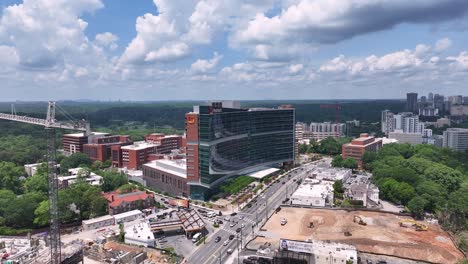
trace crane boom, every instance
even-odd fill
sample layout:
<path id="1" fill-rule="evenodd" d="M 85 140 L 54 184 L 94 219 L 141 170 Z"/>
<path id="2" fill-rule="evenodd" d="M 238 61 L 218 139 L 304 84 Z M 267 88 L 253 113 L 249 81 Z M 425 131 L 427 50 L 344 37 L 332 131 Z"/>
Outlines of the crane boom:
<path id="1" fill-rule="evenodd" d="M 58 122 L 55 118 L 55 111 L 57 106 L 55 102 L 48 102 L 47 119 L 42 119 L 17 115 L 13 105 L 11 114 L 0 113 L 0 119 L 13 121 L 37 125 L 44 126 L 46 130 L 47 146 L 48 185 L 49 189 L 48 195 L 49 199 L 50 230 L 49 234 L 51 262 L 49 263 L 56 264 L 61 264 L 60 222 L 58 204 L 58 178 L 56 166 L 55 128 L 84 131 L 86 136 L 90 134 L 90 127 L 89 123 L 83 120 L 79 121 L 71 120 L 68 122 Z M 65 111 L 65 116 L 71 118 Z"/>

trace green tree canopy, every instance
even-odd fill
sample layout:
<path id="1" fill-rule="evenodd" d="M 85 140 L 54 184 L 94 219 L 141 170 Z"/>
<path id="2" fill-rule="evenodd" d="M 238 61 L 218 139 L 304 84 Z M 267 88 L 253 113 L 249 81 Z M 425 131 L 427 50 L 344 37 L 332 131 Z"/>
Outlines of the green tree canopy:
<path id="1" fill-rule="evenodd" d="M 355 159 L 351 158 L 347 158 L 343 160 L 342 165 L 345 168 L 353 169 L 357 169 L 358 167 L 358 163 Z"/>
<path id="2" fill-rule="evenodd" d="M 126 175 L 122 173 L 115 171 L 102 171 L 104 172 L 100 172 L 100 174 L 103 178 L 103 183 L 101 187 L 104 192 L 114 191 L 115 190 L 121 186 L 129 182 Z"/>
<path id="3" fill-rule="evenodd" d="M 408 208 L 413 215 L 415 217 L 420 219 L 423 218 L 427 201 L 423 198 L 419 196 L 417 196 L 413 198 L 408 202 Z"/>
<path id="4" fill-rule="evenodd" d="M 343 159 L 341 155 L 336 155 L 333 159 L 331 165 L 334 167 L 342 167 L 343 165 Z"/>
<path id="5" fill-rule="evenodd" d="M 11 162 L 6 162 L 2 161 L 1 163 L 0 161 L 0 189 L 7 189 L 12 191 L 17 194 L 21 193 L 22 191 L 22 184 L 20 178 L 21 176 L 25 175 L 25 172 L 23 167 L 17 166 L 13 163 Z"/>
<path id="6" fill-rule="evenodd" d="M 91 161 L 87 155 L 83 153 L 78 152 L 73 154 L 68 157 L 65 157 L 60 163 L 60 171 L 64 174 L 68 174 L 68 170 L 72 168 L 75 168 L 81 166 L 88 166 L 88 168 L 91 164 Z"/>

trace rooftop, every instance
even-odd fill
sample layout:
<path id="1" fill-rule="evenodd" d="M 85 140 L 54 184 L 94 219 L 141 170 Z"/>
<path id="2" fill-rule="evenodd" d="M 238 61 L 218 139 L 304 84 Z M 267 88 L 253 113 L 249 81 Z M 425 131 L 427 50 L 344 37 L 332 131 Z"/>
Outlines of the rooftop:
<path id="1" fill-rule="evenodd" d="M 259 170 L 251 173 L 246 176 L 248 176 L 259 179 L 261 179 L 275 172 L 279 171 L 279 169 L 277 168 L 267 168 L 265 169 Z"/>
<path id="2" fill-rule="evenodd" d="M 159 159 L 161 160 L 156 160 L 145 164 L 145 166 L 166 172 L 179 177 L 185 178 L 187 177 L 186 168 L 186 159 L 176 159 L 172 160 L 166 159 Z"/>
<path id="3" fill-rule="evenodd" d="M 149 224 L 146 222 L 142 222 L 131 226 L 125 229 L 125 239 L 128 239 L 132 241 L 140 241 L 145 242 L 150 241 L 154 241 L 154 235 L 150 228 Z"/>
<path id="4" fill-rule="evenodd" d="M 113 217 L 117 220 L 123 218 L 136 215 L 141 215 L 143 214 L 142 211 L 138 210 L 133 210 L 131 211 L 130 211 L 114 215 Z"/>
<path id="5" fill-rule="evenodd" d="M 103 195 L 109 202 L 109 206 L 114 207 L 118 206 L 123 202 L 127 202 L 127 203 L 136 201 L 141 200 L 145 200 L 149 197 L 154 197 L 154 194 L 150 193 L 149 194 L 144 191 L 136 191 L 131 193 L 121 194 L 116 191 L 112 192 L 106 193 L 103 193 Z"/>
<path id="6" fill-rule="evenodd" d="M 148 143 L 144 141 L 138 141 L 140 142 L 136 142 L 132 145 L 124 146 L 120 148 L 123 150 L 141 150 L 157 146 L 156 144 Z"/>
<path id="7" fill-rule="evenodd" d="M 312 179 L 305 179 L 304 181 L 293 194 L 292 196 L 297 196 L 316 197 L 320 197 L 325 198 L 327 195 L 333 191 L 333 182 L 329 181 L 323 181 Z"/>
<path id="8" fill-rule="evenodd" d="M 91 224 L 103 221 L 112 220 L 114 219 L 114 217 L 110 215 L 105 215 L 103 216 L 94 218 L 86 220 L 83 220 L 82 223 L 87 225 L 90 224 Z"/>

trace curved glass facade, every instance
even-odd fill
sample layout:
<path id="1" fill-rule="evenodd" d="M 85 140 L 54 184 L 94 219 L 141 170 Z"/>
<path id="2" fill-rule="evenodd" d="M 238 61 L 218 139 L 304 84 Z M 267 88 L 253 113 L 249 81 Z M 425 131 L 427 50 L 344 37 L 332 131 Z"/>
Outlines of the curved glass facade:
<path id="1" fill-rule="evenodd" d="M 229 109 L 223 108 L 221 113 L 208 113 L 201 105 L 199 119 L 199 170 L 201 183 L 209 185 L 226 175 L 232 175 L 248 168 L 268 164 L 272 164 L 294 160 L 294 109 L 273 109 L 248 111 L 244 109 Z"/>

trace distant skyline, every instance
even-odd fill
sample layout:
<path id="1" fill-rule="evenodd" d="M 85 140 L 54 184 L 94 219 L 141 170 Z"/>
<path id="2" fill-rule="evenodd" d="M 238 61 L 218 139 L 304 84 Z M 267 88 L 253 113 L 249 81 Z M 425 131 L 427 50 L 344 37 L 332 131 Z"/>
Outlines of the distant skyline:
<path id="1" fill-rule="evenodd" d="M 447 95 L 466 95 L 468 79 L 468 0 L 264 0 L 258 1 L 236 0 L 72 0 L 1 0 L 0 5 L 0 79 L 1 101 L 16 101 L 76 100 L 80 99 L 138 101 L 231 99 L 250 100 L 389 99 L 405 99 L 407 92 L 416 92 L 420 96 L 432 92 Z"/>

